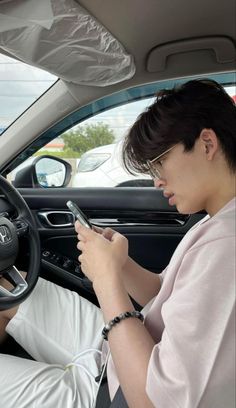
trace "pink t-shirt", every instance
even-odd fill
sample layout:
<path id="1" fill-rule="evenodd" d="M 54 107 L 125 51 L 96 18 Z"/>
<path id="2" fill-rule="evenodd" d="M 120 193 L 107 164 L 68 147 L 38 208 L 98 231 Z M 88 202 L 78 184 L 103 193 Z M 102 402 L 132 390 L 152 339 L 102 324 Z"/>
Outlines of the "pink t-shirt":
<path id="1" fill-rule="evenodd" d="M 163 282 L 158 296 L 145 307 L 146 311 L 145 325 L 156 343 L 149 362 L 146 391 L 155 408 L 235 408 L 235 262 L 235 199 L 233 199 L 212 218 L 208 216 L 195 225 L 184 237 L 174 253 L 168 266 L 162 274 Z M 113 398 L 119 384 L 111 357 L 108 363 L 108 381 L 111 398 Z"/>

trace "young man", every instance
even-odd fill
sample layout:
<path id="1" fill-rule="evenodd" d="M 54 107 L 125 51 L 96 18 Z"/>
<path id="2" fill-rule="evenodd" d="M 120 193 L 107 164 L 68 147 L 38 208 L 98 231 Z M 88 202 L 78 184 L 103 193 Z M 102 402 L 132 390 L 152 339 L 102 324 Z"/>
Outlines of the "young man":
<path id="1" fill-rule="evenodd" d="M 124 148 L 124 162 L 128 168 L 149 172 L 153 176 L 156 187 L 160 187 L 171 205 L 176 205 L 179 212 L 189 214 L 205 209 L 208 215 L 187 233 L 176 250 L 167 268 L 158 276 L 142 268 L 128 257 L 128 243 L 125 237 L 109 229 L 99 232 L 86 229 L 77 223 L 79 258 L 84 272 L 92 282 L 101 307 L 101 311 L 79 297 L 48 282 L 40 280 L 33 294 L 14 312 L 1 312 L 4 324 L 11 319 L 6 328 L 39 362 L 21 360 L 7 356 L 0 356 L 0 364 L 5 368 L 1 380 L 0 399 L 6 407 L 11 407 L 17 398 L 18 407 L 26 407 L 31 400 L 40 407 L 47 400 L 46 407 L 92 407 L 97 389 L 93 379 L 100 366 L 99 351 L 103 348 L 103 356 L 107 355 L 108 343 L 111 354 L 108 363 L 108 379 L 111 399 L 120 384 L 129 408 L 169 407 L 195 408 L 231 408 L 235 406 L 234 394 L 235 374 L 234 370 L 235 242 L 236 107 L 231 99 L 217 83 L 209 80 L 189 81 L 179 88 L 159 93 L 155 102 L 138 119 L 128 134 Z M 146 316 L 143 324 L 142 315 L 136 314 L 128 294 L 145 307 L 142 314 Z M 63 319 L 63 329 L 59 318 L 55 312 L 59 309 L 61 315 L 69 312 L 74 318 Z M 101 341 L 100 330 L 103 320 L 107 323 L 102 335 L 109 341 Z M 50 324 L 54 316 L 56 320 L 54 331 Z"/>

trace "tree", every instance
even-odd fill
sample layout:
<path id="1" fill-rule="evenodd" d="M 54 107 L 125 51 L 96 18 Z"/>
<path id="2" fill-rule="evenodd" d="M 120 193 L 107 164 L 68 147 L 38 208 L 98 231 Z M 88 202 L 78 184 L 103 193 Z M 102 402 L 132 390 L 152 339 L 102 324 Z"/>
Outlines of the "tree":
<path id="1" fill-rule="evenodd" d="M 113 143 L 115 139 L 114 133 L 112 129 L 110 129 L 108 125 L 103 123 L 99 123 L 95 124 L 83 125 L 77 127 L 77 129 L 73 130 L 62 135 L 63 140 L 65 144 L 64 151 L 72 151 L 77 153 L 77 157 L 79 157 L 84 153 L 89 150 L 94 148 L 100 146 Z"/>

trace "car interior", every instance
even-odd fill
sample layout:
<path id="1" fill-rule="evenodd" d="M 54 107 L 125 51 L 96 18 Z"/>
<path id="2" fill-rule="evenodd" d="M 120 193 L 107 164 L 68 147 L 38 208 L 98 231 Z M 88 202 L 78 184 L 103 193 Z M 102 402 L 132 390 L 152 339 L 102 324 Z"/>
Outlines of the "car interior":
<path id="1" fill-rule="evenodd" d="M 17 289 L 22 288 L 13 295 L 0 291 L 0 310 L 12 307 L 25 299 L 33 289 L 39 276 L 72 290 L 98 305 L 91 283 L 81 270 L 78 259 L 77 240 L 74 228 L 75 218 L 65 203 L 70 199 L 78 205 L 93 225 L 104 228 L 110 227 L 125 235 L 129 241 L 129 255 L 144 267 L 159 274 L 167 265 L 177 245 L 189 229 L 204 216 L 204 212 L 188 215 L 182 215 L 169 205 L 161 190 L 156 188 L 147 180 L 140 184 L 125 181 L 115 188 L 98 186 L 88 187 L 72 186 L 74 162 L 66 160 L 56 151 L 38 158 L 18 172 L 12 184 L 10 176 L 15 169 L 50 143 L 84 122 L 95 118 L 99 114 L 108 115 L 113 108 L 127 110 L 134 102 L 143 101 L 143 110 L 159 89 L 172 87 L 193 78 L 211 78 L 224 85 L 231 96 L 236 95 L 235 47 L 236 39 L 236 4 L 234 0 L 187 1 L 151 0 L 144 2 L 140 0 L 121 1 L 99 0 L 70 0 L 38 2 L 31 0 L 20 7 L 16 7 L 16 0 L 0 3 L 0 55 L 49 72 L 54 78 L 47 90 L 5 128 L 0 135 L 0 227 L 8 223 L 15 243 L 9 255 L 0 244 L 0 275 L 10 266 L 8 277 Z M 33 358 L 9 336 L 0 347 L 0 352 L 28 358 Z M 49 177 L 49 165 L 42 162 L 46 159 L 61 167 L 64 176 L 58 181 Z M 113 406 L 104 392 L 97 402 L 97 408 Z M 15 272 L 14 268 L 27 271 L 27 289 Z M 3 85 L 0 85 L 0 100 L 3 104 Z M 51 50 L 44 46 L 46 38 L 51 45 Z M 127 406 L 123 400 L 117 406 L 122 407 Z M 117 115 L 112 121 L 118 123 Z"/>

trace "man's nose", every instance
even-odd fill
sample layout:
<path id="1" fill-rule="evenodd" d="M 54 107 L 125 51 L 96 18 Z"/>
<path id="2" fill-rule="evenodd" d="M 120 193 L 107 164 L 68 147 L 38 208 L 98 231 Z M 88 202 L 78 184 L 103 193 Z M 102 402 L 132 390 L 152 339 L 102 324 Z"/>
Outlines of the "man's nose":
<path id="1" fill-rule="evenodd" d="M 154 185 L 156 188 L 160 188 L 164 186 L 165 185 L 165 181 L 164 180 L 160 178 L 159 180 L 159 178 L 156 178 L 152 181 L 154 181 Z"/>

